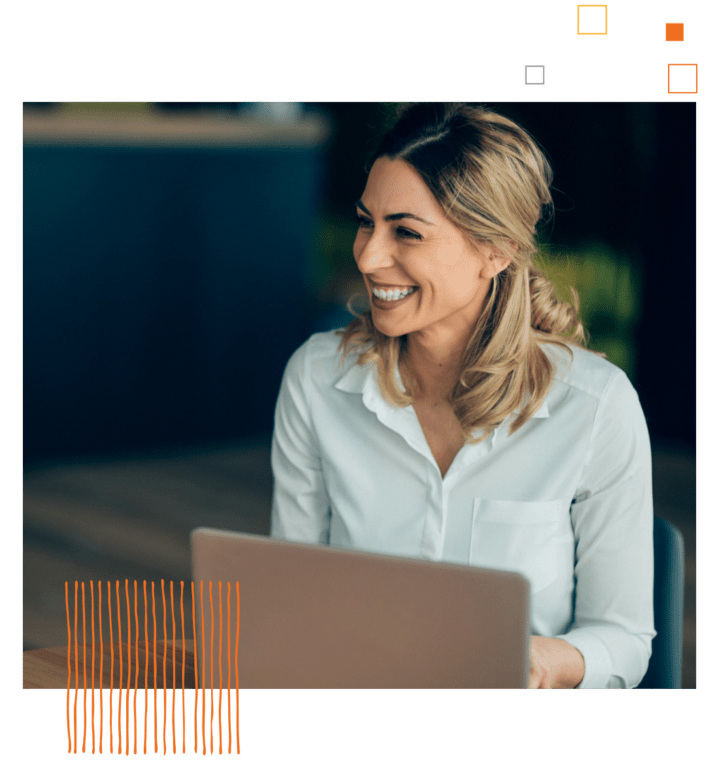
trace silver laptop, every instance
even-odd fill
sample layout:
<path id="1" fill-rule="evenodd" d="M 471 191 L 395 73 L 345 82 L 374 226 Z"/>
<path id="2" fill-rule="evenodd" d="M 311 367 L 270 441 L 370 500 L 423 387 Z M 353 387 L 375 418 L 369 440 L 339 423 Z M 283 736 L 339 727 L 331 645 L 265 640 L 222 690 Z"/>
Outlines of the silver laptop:
<path id="1" fill-rule="evenodd" d="M 310 688 L 527 688 L 529 672 L 529 583 L 521 574 L 309 545 L 200 527 L 191 533 L 199 686 L 204 668 L 206 688 L 223 688 L 230 687 L 271 689 Z M 236 586 L 239 582 L 240 628 L 237 634 Z M 205 653 L 202 653 L 203 610 Z M 237 680 L 234 672 L 237 639 Z M 220 634 L 220 605 L 223 624 Z"/>

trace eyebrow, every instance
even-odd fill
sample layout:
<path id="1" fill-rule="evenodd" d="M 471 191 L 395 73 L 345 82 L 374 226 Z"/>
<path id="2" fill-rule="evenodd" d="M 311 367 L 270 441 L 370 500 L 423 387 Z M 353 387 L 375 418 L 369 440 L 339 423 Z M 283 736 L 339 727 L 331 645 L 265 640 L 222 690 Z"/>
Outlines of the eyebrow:
<path id="1" fill-rule="evenodd" d="M 387 221 L 393 221 L 407 218 L 419 221 L 430 226 L 435 226 L 432 222 L 427 221 L 411 213 L 405 212 L 390 214 L 383 218 Z M 371 216 L 369 211 L 360 199 L 355 204 L 357 208 L 359 208 L 366 213 Z"/>

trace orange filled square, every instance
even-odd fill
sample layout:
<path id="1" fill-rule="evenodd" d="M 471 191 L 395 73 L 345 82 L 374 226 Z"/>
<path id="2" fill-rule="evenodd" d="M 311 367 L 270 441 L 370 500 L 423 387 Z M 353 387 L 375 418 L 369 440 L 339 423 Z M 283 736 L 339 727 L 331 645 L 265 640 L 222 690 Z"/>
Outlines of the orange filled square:
<path id="1" fill-rule="evenodd" d="M 666 41 L 684 41 L 684 23 L 666 23 Z"/>

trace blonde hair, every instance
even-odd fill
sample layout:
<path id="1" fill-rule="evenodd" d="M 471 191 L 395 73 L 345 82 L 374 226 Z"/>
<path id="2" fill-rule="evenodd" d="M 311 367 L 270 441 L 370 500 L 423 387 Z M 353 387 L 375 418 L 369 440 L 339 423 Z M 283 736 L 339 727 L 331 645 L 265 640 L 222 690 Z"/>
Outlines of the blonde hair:
<path id="1" fill-rule="evenodd" d="M 552 170 L 545 156 L 528 133 L 512 121 L 484 107 L 467 104 L 441 104 L 421 103 L 402 109 L 394 126 L 380 138 L 377 148 L 370 157 L 368 168 L 380 157 L 405 160 L 416 169 L 447 215 L 473 242 L 493 245 L 509 256 L 511 243 L 518 244 L 508 266 L 494 278 L 481 314 L 464 352 L 459 380 L 449 397 L 467 442 L 480 442 L 511 413 L 518 412 L 510 427 L 510 434 L 526 423 L 543 402 L 551 385 L 553 366 L 540 344 L 552 343 L 572 351 L 569 345 L 586 346 L 586 335 L 578 314 L 578 296 L 572 288 L 573 305 L 559 300 L 550 279 L 535 265 L 537 224 L 553 212 L 550 190 Z M 359 352 L 357 364 L 376 363 L 380 390 L 387 401 L 401 408 L 413 402 L 411 381 L 404 393 L 394 375 L 406 349 L 407 337 L 388 337 L 375 328 L 369 311 L 357 316 L 340 332 L 343 361 L 351 350 Z"/>

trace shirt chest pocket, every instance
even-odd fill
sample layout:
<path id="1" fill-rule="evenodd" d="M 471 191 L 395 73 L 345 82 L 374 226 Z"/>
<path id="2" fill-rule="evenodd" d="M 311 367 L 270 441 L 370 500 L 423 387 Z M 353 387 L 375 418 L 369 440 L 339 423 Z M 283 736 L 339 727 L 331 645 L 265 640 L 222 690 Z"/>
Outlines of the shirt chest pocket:
<path id="1" fill-rule="evenodd" d="M 561 509 L 561 500 L 534 502 L 514 501 L 474 498 L 470 547 L 470 564 L 475 566 L 519 572 L 530 581 L 532 593 L 542 590 L 557 578 L 557 539 Z"/>

